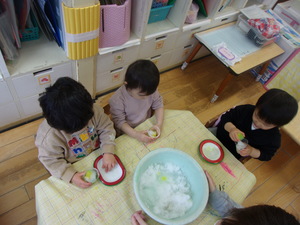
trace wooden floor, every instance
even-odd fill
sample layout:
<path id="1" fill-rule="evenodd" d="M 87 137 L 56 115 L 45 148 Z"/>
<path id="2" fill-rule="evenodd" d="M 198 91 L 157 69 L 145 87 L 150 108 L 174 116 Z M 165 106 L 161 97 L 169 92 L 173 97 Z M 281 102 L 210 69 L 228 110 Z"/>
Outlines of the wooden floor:
<path id="1" fill-rule="evenodd" d="M 191 63 L 185 71 L 181 71 L 179 67 L 161 75 L 161 82 L 158 89 L 164 98 L 165 108 L 170 109 L 179 109 L 192 111 L 199 119 L 203 123 L 231 107 L 235 105 L 247 103 L 254 104 L 260 95 L 265 91 L 261 84 L 256 82 L 250 73 L 245 73 L 238 77 L 234 78 L 224 91 L 218 100 L 213 104 L 209 101 L 221 81 L 225 76 L 227 72 L 226 68 L 212 56 Z M 34 144 L 34 136 L 41 121 L 41 119 L 16 128 L 12 129 L 0 134 L 0 177 L 1 181 L 0 192 L 0 224 L 6 225 L 13 224 L 21 224 L 32 225 L 37 223 L 35 208 L 34 186 L 41 180 L 46 179 L 49 175 L 37 158 L 37 150 Z M 294 214 L 299 218 L 300 206 L 300 147 L 285 134 L 283 132 L 283 144 L 276 156 L 269 162 L 262 162 L 252 159 L 244 164 L 248 169 L 256 175 L 257 182 L 253 190 L 244 203 L 245 206 L 262 203 L 273 204 L 281 207 Z M 98 98 L 97 102 L 103 105 L 106 103 L 110 95 Z"/>

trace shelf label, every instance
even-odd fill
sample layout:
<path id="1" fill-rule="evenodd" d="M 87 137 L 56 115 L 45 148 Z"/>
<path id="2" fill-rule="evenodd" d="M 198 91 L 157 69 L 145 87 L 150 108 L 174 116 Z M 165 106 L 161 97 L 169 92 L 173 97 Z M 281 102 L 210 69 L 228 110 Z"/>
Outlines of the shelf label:
<path id="1" fill-rule="evenodd" d="M 123 61 L 123 53 L 117 53 L 119 54 L 115 54 L 114 59 L 114 63 L 115 63 Z"/>
<path id="2" fill-rule="evenodd" d="M 164 44 L 164 40 L 159 40 L 161 41 L 156 42 L 156 46 L 155 49 L 159 49 L 163 48 Z"/>
<path id="3" fill-rule="evenodd" d="M 41 76 L 37 77 L 39 84 L 39 85 L 43 85 L 51 83 L 51 79 L 50 74 L 48 74 Z"/>

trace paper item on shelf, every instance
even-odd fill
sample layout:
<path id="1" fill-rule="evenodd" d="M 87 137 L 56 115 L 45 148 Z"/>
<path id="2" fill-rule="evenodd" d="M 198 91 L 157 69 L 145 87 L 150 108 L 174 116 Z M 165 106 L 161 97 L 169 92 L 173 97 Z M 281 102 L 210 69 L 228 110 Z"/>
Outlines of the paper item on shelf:
<path id="1" fill-rule="evenodd" d="M 241 59 L 241 58 L 230 49 L 227 47 L 226 43 L 222 42 L 218 44 L 213 46 L 212 49 L 215 55 L 224 63 L 229 66 L 233 66 L 236 63 L 242 60 Z"/>

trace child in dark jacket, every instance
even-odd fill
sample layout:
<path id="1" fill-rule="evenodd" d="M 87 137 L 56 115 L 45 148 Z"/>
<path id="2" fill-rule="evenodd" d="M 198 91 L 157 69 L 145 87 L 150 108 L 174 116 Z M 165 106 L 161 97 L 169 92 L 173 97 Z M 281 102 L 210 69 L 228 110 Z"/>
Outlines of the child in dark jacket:
<path id="1" fill-rule="evenodd" d="M 237 158 L 249 156 L 264 161 L 270 160 L 279 148 L 281 143 L 281 134 L 278 128 L 290 122 L 297 113 L 298 108 L 298 104 L 294 97 L 282 90 L 278 89 L 270 89 L 259 98 L 255 106 L 253 105 L 241 105 L 231 109 L 220 117 L 220 121 L 217 125 L 217 137 L 230 152 Z M 239 151 L 236 150 L 236 143 L 242 138 L 248 139 L 248 145 L 243 149 Z"/>

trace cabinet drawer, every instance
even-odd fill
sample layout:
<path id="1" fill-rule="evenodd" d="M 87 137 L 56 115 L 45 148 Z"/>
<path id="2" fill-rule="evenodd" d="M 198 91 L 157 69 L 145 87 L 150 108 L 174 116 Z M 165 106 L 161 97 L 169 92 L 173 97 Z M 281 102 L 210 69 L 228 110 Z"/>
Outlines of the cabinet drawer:
<path id="1" fill-rule="evenodd" d="M 213 26 L 214 27 L 218 26 L 231 22 L 236 21 L 238 18 L 239 11 L 238 11 L 228 14 L 220 16 L 214 18 L 212 22 Z"/>
<path id="2" fill-rule="evenodd" d="M 182 48 L 182 46 L 192 45 L 196 42 L 197 42 L 196 38 L 194 37 L 194 33 L 195 34 L 199 32 L 203 31 L 209 28 L 210 27 L 210 23 L 202 23 L 202 25 L 194 28 L 193 29 L 189 29 L 184 31 L 179 34 L 177 39 L 176 41 L 175 48 Z"/>
<path id="3" fill-rule="evenodd" d="M 0 126 L 3 126 L 13 122 L 17 121 L 21 118 L 19 112 L 15 103 L 13 102 L 10 103 L 5 105 L 1 105 L 0 108 Z"/>
<path id="4" fill-rule="evenodd" d="M 110 70 L 110 68 L 113 68 L 122 67 L 125 65 L 131 64 L 133 62 L 137 60 L 138 53 L 139 49 L 139 46 L 134 46 L 130 47 L 115 51 L 101 55 L 98 55 L 97 60 L 97 74 L 100 72 L 104 72 Z"/>
<path id="5" fill-rule="evenodd" d="M 50 86 L 52 84 L 60 77 L 66 77 L 64 76 L 72 77 L 72 64 L 70 63 L 65 63 L 67 64 L 58 65 L 54 67 L 50 68 L 45 68 L 44 70 L 38 71 L 34 71 L 34 72 L 22 75 L 12 78 L 12 82 L 19 97 L 19 98 L 23 98 L 35 95 L 45 91 L 45 88 Z"/>
<path id="6" fill-rule="evenodd" d="M 194 43 L 196 44 L 190 45 L 188 45 L 182 48 L 177 49 L 173 50 L 171 59 L 170 64 L 171 65 L 175 65 L 181 63 L 183 63 L 191 53 L 195 47 L 198 42 L 198 41 Z M 210 53 L 203 45 L 200 50 L 198 52 L 193 59 L 196 59 L 202 57 L 206 55 L 209 55 Z"/>
<path id="7" fill-rule="evenodd" d="M 11 93 L 8 87 L 8 86 L 5 81 L 0 81 L 0 105 L 6 104 L 13 101 L 13 98 Z"/>
<path id="8" fill-rule="evenodd" d="M 143 42 L 143 44 L 140 48 L 139 58 L 148 58 L 152 56 L 158 55 L 164 52 L 166 52 L 172 50 L 174 47 L 178 32 L 174 32 L 169 34 L 168 34 L 153 38 Z"/>
<path id="9" fill-rule="evenodd" d="M 122 67 L 114 69 L 113 70 L 102 73 L 98 73 L 96 79 L 96 93 L 107 91 L 120 85 L 123 84 L 125 75 L 127 69 L 127 65 L 126 67 Z"/>
<path id="10" fill-rule="evenodd" d="M 21 107 L 23 111 L 25 117 L 42 113 L 42 110 L 39 104 L 38 97 L 39 99 L 39 95 L 35 95 L 33 96 L 21 99 L 20 101 Z"/>
<path id="11" fill-rule="evenodd" d="M 158 55 L 147 58 L 150 60 L 154 63 L 155 63 L 155 64 L 159 70 L 159 71 L 163 71 L 162 70 L 169 67 L 170 65 L 171 51 Z"/>

